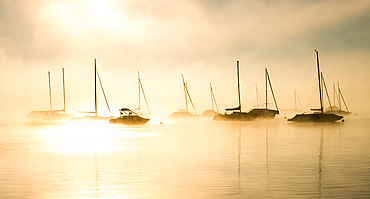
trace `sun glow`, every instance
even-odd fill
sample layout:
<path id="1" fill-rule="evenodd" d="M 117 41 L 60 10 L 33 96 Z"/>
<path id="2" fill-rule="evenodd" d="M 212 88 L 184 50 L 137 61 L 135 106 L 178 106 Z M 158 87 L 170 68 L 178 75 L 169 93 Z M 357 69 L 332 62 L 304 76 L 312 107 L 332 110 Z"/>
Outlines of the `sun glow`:
<path id="1" fill-rule="evenodd" d="M 98 26 L 107 28 L 110 32 L 111 30 L 122 31 L 127 31 L 132 29 L 132 27 L 129 22 L 122 14 L 118 13 L 115 9 L 114 1 L 103 1 L 97 0 L 93 1 L 89 1 L 88 11 L 90 9 L 94 17 L 94 23 Z"/>
<path id="2" fill-rule="evenodd" d="M 47 128 L 42 133 L 45 137 L 46 150 L 50 152 L 79 154 L 86 153 L 91 153 L 93 154 L 111 152 L 130 150 L 137 150 L 138 146 L 133 145 L 130 141 L 133 139 L 138 138 L 153 136 L 153 134 L 146 133 L 139 129 L 123 126 L 110 125 L 105 121 L 99 122 L 93 121 L 95 122 L 69 122 L 54 129 Z"/>

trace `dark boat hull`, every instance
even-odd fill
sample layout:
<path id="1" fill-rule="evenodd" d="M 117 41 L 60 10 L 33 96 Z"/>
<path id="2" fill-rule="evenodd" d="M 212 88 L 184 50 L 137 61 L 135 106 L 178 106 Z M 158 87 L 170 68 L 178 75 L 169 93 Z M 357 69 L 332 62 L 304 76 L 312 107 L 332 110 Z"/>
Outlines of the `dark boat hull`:
<path id="1" fill-rule="evenodd" d="M 134 125 L 138 125 L 145 124 L 151 119 L 145 118 L 143 118 L 139 116 L 135 115 L 133 116 L 122 116 L 117 118 L 111 119 L 109 121 L 110 124 L 121 124 Z"/>
<path id="2" fill-rule="evenodd" d="M 288 121 L 299 122 L 334 122 L 339 120 L 343 118 L 343 116 L 339 116 L 331 113 L 313 113 L 311 114 L 298 114 L 292 118 L 290 119 L 288 119 Z"/>
<path id="3" fill-rule="evenodd" d="M 270 109 L 254 108 L 256 109 L 252 109 L 249 113 L 253 114 L 257 114 L 258 115 L 257 119 L 265 119 L 269 120 L 270 119 L 274 119 L 277 114 L 279 114 L 279 111 Z"/>
<path id="4" fill-rule="evenodd" d="M 257 114 L 253 114 L 244 112 L 234 112 L 230 114 L 218 114 L 213 117 L 213 120 L 220 121 L 251 121 L 255 120 L 258 116 Z"/>

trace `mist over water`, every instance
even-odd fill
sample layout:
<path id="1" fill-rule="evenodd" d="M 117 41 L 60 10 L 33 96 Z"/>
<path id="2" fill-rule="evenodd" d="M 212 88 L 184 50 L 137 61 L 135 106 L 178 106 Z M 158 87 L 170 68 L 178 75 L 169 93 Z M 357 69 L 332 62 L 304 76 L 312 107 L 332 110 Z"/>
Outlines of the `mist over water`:
<path id="1" fill-rule="evenodd" d="M 280 119 L 265 121 L 241 122 L 218 122 L 202 118 L 191 120 L 163 120 L 164 124 L 155 122 L 137 126 L 111 125 L 106 122 L 72 122 L 31 125 L 0 125 L 0 178 L 0 198 L 52 198 L 56 197 L 69 198 L 101 197 L 110 198 L 268 198 L 307 197 L 311 198 L 342 197 L 350 198 L 365 197 L 369 195 L 370 169 L 370 149 L 368 145 L 370 125 L 370 120 L 353 117 L 349 117 L 346 121 L 328 124 L 304 124 L 290 123 Z"/>
<path id="2" fill-rule="evenodd" d="M 70 1 L 40 0 L 20 1 L 0 1 L 0 198 L 84 198 L 93 197 L 116 198 L 318 198 L 326 197 L 343 198 L 369 197 L 370 182 L 369 155 L 370 105 L 369 57 L 370 47 L 370 1 L 357 0 L 347 1 L 241 1 L 237 0 L 221 1 L 206 0 L 170 1 L 135 0 L 115 1 L 86 0 Z M 140 126 L 110 125 L 108 121 L 90 122 L 62 122 L 24 119 L 32 111 L 66 110 L 69 115 L 82 116 L 79 111 L 88 111 L 99 116 L 109 116 L 108 102 L 113 115 L 118 117 L 120 108 L 144 108 L 144 100 L 139 103 L 138 70 L 149 108 L 139 111 L 151 114 L 149 123 Z M 210 87 L 211 83 L 216 103 L 221 113 L 227 108 L 241 106 L 240 111 L 249 112 L 252 108 L 268 106 L 274 108 L 275 97 L 280 113 L 273 121 L 223 122 L 201 117 L 189 120 L 167 119 L 169 115 L 179 110 L 181 116 L 184 109 L 199 115 L 205 110 L 213 109 Z M 298 113 L 310 113 L 311 109 L 320 107 L 315 49 L 320 52 L 320 70 L 325 78 L 324 110 L 333 105 L 344 109 L 343 104 L 334 103 L 334 84 L 340 90 L 352 115 L 339 122 L 331 124 L 296 124 L 285 121 Z M 238 99 L 235 62 L 240 61 L 240 100 Z M 265 88 L 264 73 L 267 68 L 274 94 Z M 94 89 L 94 58 L 99 72 L 98 91 Z M 65 94 L 62 79 L 61 68 L 65 69 Z M 186 95 L 191 95 L 191 106 L 185 103 Z M 104 95 L 99 89 L 104 86 Z"/>

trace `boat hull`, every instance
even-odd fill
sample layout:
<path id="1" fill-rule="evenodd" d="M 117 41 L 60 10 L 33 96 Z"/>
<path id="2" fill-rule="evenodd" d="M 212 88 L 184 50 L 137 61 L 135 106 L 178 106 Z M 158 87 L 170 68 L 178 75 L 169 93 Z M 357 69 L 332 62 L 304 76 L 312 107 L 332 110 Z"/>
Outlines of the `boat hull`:
<path id="1" fill-rule="evenodd" d="M 105 121 L 111 119 L 115 118 L 114 117 L 110 117 L 96 116 L 86 116 L 82 117 L 74 117 L 70 118 L 70 121 Z"/>
<path id="2" fill-rule="evenodd" d="M 188 113 L 190 112 L 176 112 L 172 113 L 172 114 L 167 117 L 169 118 L 195 118 L 199 117 L 199 115 Z"/>
<path id="3" fill-rule="evenodd" d="M 292 118 L 290 119 L 288 119 L 288 121 L 299 122 L 334 122 L 339 120 L 343 118 L 343 116 L 335 115 L 337 114 L 327 113 L 314 113 L 310 114 L 298 114 Z"/>
<path id="4" fill-rule="evenodd" d="M 206 117 L 214 117 L 217 113 L 213 110 L 205 110 L 202 114 L 201 116 Z"/>
<path id="5" fill-rule="evenodd" d="M 234 112 L 230 114 L 218 114 L 213 117 L 213 120 L 220 121 L 251 121 L 255 120 L 258 116 L 257 114 L 248 113 L 244 112 Z"/>
<path id="6" fill-rule="evenodd" d="M 349 112 L 341 110 L 335 110 L 331 111 L 327 111 L 324 113 L 331 113 L 342 116 L 349 115 L 352 113 L 350 112 Z"/>
<path id="7" fill-rule="evenodd" d="M 135 115 L 133 116 L 122 116 L 117 118 L 111 119 L 109 121 L 110 124 L 121 124 L 134 125 L 138 125 L 145 124 L 151 119 L 145 118 L 143 118 L 139 116 Z"/>
<path id="8" fill-rule="evenodd" d="M 257 119 L 263 119 L 265 120 L 274 119 L 277 114 L 279 114 L 279 111 L 270 109 L 254 108 L 256 109 L 252 109 L 249 113 L 253 114 L 257 114 L 258 115 Z"/>

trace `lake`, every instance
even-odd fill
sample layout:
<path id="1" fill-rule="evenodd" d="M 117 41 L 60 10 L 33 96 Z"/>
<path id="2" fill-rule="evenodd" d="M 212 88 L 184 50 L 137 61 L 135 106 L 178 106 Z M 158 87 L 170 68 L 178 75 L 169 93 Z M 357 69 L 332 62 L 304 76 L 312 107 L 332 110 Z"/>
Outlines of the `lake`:
<path id="1" fill-rule="evenodd" d="M 0 129 L 0 198 L 162 198 L 357 198 L 370 196 L 370 119 L 352 116 L 342 122 L 327 124 L 303 124 L 291 123 L 281 119 L 266 121 L 240 122 L 220 122 L 204 119 L 181 121 L 177 120 L 165 121 L 163 125 L 156 122 L 138 126 L 112 125 L 107 122 L 55 122 L 47 124 L 1 124 Z"/>

